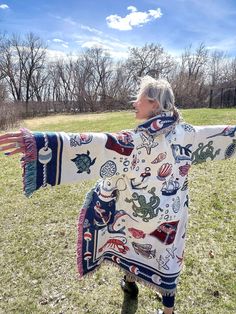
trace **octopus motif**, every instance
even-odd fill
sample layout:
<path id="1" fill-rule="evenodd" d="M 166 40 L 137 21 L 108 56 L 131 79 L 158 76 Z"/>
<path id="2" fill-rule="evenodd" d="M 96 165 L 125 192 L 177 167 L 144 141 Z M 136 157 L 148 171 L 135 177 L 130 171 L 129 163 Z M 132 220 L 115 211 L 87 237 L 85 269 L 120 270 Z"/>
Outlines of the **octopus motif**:
<path id="1" fill-rule="evenodd" d="M 147 192 L 152 195 L 149 200 L 149 202 L 147 202 L 146 197 L 135 192 L 132 195 L 132 199 L 125 198 L 127 199 L 124 200 L 128 203 L 132 203 L 133 215 L 135 217 L 141 217 L 144 222 L 148 222 L 151 219 L 158 216 L 159 211 L 163 211 L 163 209 L 159 208 L 160 201 L 159 197 L 155 195 L 155 191 L 156 189 L 157 188 L 153 187 Z"/>
<path id="2" fill-rule="evenodd" d="M 192 157 L 192 164 L 196 164 L 204 162 L 209 158 L 212 160 L 213 160 L 217 157 L 216 156 L 220 154 L 221 149 L 216 149 L 218 150 L 214 151 L 215 149 L 213 145 L 213 141 L 209 141 L 205 146 L 203 143 L 199 143 L 198 148 L 193 152 Z"/>

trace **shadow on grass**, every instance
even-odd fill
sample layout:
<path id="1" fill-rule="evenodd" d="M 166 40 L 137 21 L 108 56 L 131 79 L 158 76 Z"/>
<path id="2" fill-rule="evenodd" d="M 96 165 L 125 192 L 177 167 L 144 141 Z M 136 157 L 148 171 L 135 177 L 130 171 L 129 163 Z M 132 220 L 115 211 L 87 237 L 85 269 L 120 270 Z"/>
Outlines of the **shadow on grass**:
<path id="1" fill-rule="evenodd" d="M 129 295 L 125 294 L 124 295 L 123 303 L 122 305 L 121 314 L 132 314 L 136 313 L 136 312 L 138 308 L 138 298 L 131 298 Z"/>

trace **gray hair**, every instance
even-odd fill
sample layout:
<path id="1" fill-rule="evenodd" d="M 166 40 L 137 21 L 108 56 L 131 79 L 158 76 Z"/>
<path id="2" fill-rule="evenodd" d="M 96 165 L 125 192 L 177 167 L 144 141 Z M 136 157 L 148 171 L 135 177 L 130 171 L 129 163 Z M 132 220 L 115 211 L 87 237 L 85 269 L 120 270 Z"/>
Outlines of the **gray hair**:
<path id="1" fill-rule="evenodd" d="M 170 84 L 169 84 L 167 80 L 161 79 L 157 80 L 149 76 L 145 76 L 141 78 L 139 90 L 137 94 L 137 99 L 141 96 L 145 95 L 150 101 L 158 101 L 160 105 L 160 112 L 175 111 L 176 109 L 174 104 L 175 102 L 173 91 Z"/>

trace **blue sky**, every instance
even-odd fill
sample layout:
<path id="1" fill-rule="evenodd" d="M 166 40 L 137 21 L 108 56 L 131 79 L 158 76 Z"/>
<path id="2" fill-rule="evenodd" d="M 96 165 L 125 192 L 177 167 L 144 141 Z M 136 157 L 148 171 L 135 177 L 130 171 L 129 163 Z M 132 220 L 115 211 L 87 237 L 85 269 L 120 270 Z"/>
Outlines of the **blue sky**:
<path id="1" fill-rule="evenodd" d="M 65 1 L 59 0 L 0 0 L 0 32 L 15 33 L 23 35 L 31 31 L 40 36 L 46 43 L 52 55 L 62 56 L 71 53 L 75 53 L 84 48 L 89 48 L 93 46 L 100 46 L 110 52 L 113 57 L 121 58 L 126 56 L 128 47 L 137 46 L 141 47 L 146 43 L 159 43 L 169 52 L 174 55 L 178 55 L 191 44 L 195 47 L 202 42 L 210 49 L 217 49 L 227 51 L 230 56 L 236 57 L 236 0 L 105 0 L 69 0 Z"/>

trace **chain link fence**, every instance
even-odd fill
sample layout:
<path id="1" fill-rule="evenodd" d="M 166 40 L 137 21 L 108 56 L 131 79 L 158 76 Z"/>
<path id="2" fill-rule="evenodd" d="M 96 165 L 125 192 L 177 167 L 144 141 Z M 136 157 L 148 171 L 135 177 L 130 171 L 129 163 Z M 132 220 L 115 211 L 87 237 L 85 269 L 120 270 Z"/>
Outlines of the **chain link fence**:
<path id="1" fill-rule="evenodd" d="M 220 88 L 212 89 L 210 90 L 209 101 L 209 107 L 212 108 L 223 108 L 236 107 L 236 87 L 228 87 L 224 88 Z"/>

